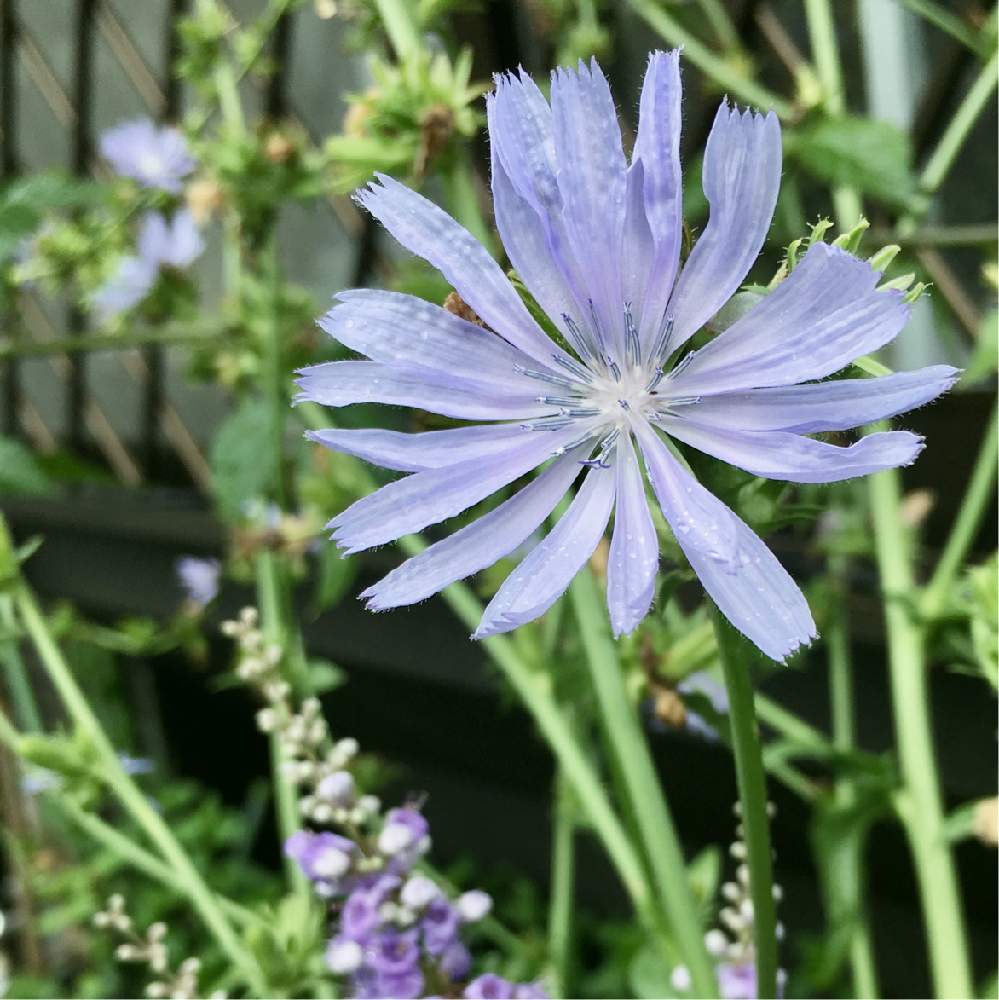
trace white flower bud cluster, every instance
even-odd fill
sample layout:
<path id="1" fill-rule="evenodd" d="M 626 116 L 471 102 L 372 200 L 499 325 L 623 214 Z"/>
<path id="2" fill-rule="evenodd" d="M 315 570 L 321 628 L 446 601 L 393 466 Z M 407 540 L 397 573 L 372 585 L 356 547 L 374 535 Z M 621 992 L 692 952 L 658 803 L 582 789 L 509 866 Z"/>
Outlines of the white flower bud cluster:
<path id="1" fill-rule="evenodd" d="M 750 887 L 750 879 L 743 825 L 740 821 L 736 827 L 736 840 L 730 845 L 729 854 L 738 862 L 734 881 L 726 881 L 721 885 L 720 894 L 724 903 L 718 914 L 718 925 L 705 933 L 704 944 L 709 954 L 716 962 L 738 966 L 755 964 L 754 931 L 754 911 Z M 682 993 L 688 991 L 692 984 L 690 973 L 686 966 L 680 965 L 673 968 L 671 979 L 674 990 Z M 776 903 L 783 897 L 781 887 L 775 883 L 772 888 Z M 778 941 L 784 937 L 783 925 L 777 922 L 776 935 Z M 772 818 L 776 813 L 775 805 L 767 802 L 767 815 Z M 738 802 L 733 806 L 736 817 L 741 818 L 741 808 Z M 786 975 L 782 970 L 778 970 L 779 982 Z"/>
<path id="2" fill-rule="evenodd" d="M 352 775 L 347 769 L 360 749 L 356 740 L 349 738 L 333 741 L 317 698 L 306 698 L 296 713 L 291 706 L 291 689 L 280 673 L 283 652 L 279 646 L 267 643 L 259 627 L 259 616 L 256 608 L 248 607 L 240 611 L 239 619 L 223 622 L 222 633 L 237 640 L 239 648 L 238 677 L 258 691 L 266 703 L 256 714 L 258 728 L 277 737 L 281 758 L 281 772 L 284 779 L 301 788 L 300 810 L 304 818 L 320 825 L 362 826 L 380 812 L 380 802 L 373 796 L 357 796 Z"/>
<path id="3" fill-rule="evenodd" d="M 192 1000 L 199 995 L 200 958 L 190 957 L 182 961 L 175 972 L 171 972 L 166 941 L 168 929 L 164 922 L 153 923 L 142 936 L 135 931 L 132 920 L 126 912 L 124 898 L 118 893 L 108 899 L 105 909 L 97 912 L 93 918 L 93 926 L 114 932 L 125 939 L 115 947 L 115 956 L 119 961 L 146 965 L 154 977 L 145 987 L 145 995 L 150 998 L 170 998 L 174 1000 Z M 215 993 L 213 998 L 225 995 Z"/>

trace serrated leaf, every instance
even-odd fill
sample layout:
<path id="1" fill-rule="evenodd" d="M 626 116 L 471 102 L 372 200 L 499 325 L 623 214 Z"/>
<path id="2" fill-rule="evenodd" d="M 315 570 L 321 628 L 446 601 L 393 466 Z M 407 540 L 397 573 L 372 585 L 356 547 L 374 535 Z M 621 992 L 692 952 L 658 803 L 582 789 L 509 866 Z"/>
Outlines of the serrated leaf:
<path id="1" fill-rule="evenodd" d="M 917 182 L 911 166 L 912 156 L 910 141 L 905 133 L 889 123 L 851 116 L 827 117 L 804 127 L 786 138 L 785 152 L 796 159 L 809 173 L 825 183 L 851 186 L 877 200 L 894 205 L 905 205 L 917 191 Z"/>

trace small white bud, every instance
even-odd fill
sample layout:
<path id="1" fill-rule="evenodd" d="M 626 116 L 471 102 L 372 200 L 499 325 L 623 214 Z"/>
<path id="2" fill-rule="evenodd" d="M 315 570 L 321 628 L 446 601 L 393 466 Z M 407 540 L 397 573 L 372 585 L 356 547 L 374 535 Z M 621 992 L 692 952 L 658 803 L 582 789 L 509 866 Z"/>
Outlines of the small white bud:
<path id="1" fill-rule="evenodd" d="M 363 950 L 357 942 L 350 940 L 337 940 L 333 939 L 327 949 L 326 961 L 329 968 L 335 975 L 344 975 L 352 973 L 359 968 L 363 960 Z"/>
<path id="2" fill-rule="evenodd" d="M 724 954 L 728 944 L 728 940 L 722 931 L 716 928 L 713 928 L 705 934 L 704 941 L 706 949 L 711 956 L 715 957 L 719 957 Z"/>
<path id="3" fill-rule="evenodd" d="M 413 837 L 412 831 L 405 825 L 394 823 L 385 826 L 378 837 L 378 848 L 384 855 L 394 856 L 411 845 Z"/>
<path id="4" fill-rule="evenodd" d="M 349 772 L 340 770 L 326 776 L 319 783 L 316 790 L 317 796 L 337 805 L 345 805 L 353 798 L 355 787 L 354 777 Z"/>
<path id="5" fill-rule="evenodd" d="M 272 708 L 263 708 L 258 711 L 256 715 L 257 726 L 261 731 L 266 733 L 273 731 L 277 723 L 277 716 L 275 712 Z"/>
<path id="6" fill-rule="evenodd" d="M 400 895 L 401 900 L 406 906 L 418 911 L 440 895 L 440 888 L 429 878 L 419 874 L 411 877 L 403 886 Z"/>
<path id="7" fill-rule="evenodd" d="M 488 893 L 480 890 L 472 890 L 462 894 L 457 900 L 455 905 L 462 920 L 467 923 L 472 923 L 480 921 L 492 910 L 492 900 Z"/>
<path id="8" fill-rule="evenodd" d="M 690 989 L 692 982 L 691 975 L 686 966 L 678 965 L 673 968 L 671 975 L 671 984 L 674 990 L 678 992 L 684 992 Z"/>
<path id="9" fill-rule="evenodd" d="M 320 853 L 313 863 L 314 873 L 322 878 L 335 879 L 345 874 L 350 867 L 350 858 L 346 853 L 332 848 L 328 848 Z"/>
<path id="10" fill-rule="evenodd" d="M 381 803 L 379 798 L 374 795 L 367 794 L 360 797 L 357 803 L 357 808 L 361 810 L 368 816 L 377 814 L 381 808 Z"/>
<path id="11" fill-rule="evenodd" d="M 138 953 L 138 949 L 133 945 L 129 943 L 124 943 L 117 946 L 115 950 L 115 956 L 120 961 L 131 961 L 137 958 Z"/>

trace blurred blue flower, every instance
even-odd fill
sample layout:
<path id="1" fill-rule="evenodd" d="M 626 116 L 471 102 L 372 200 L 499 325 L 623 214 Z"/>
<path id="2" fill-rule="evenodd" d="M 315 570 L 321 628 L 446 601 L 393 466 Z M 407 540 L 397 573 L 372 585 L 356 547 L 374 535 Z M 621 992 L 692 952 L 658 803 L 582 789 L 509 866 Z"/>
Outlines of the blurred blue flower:
<path id="1" fill-rule="evenodd" d="M 180 209 L 168 222 L 161 213 L 153 212 L 146 213 L 141 220 L 138 239 L 138 248 L 140 257 L 159 266 L 185 268 L 201 255 L 204 249 L 204 243 L 192 214 L 186 209 Z"/>
<path id="2" fill-rule="evenodd" d="M 177 128 L 170 126 L 158 127 L 149 119 L 139 119 L 120 124 L 104 132 L 99 141 L 100 152 L 117 174 L 134 179 L 143 187 L 162 190 L 174 194 L 180 193 L 183 179 L 195 169 L 196 163 L 190 152 L 185 138 Z"/>
<path id="3" fill-rule="evenodd" d="M 132 308 L 147 297 L 157 281 L 159 270 L 157 262 L 143 258 L 129 255 L 122 258 L 113 274 L 92 296 L 91 305 L 99 321 L 105 322 L 117 315 Z"/>
<path id="4" fill-rule="evenodd" d="M 92 306 L 99 319 L 103 322 L 133 307 L 147 297 L 155 285 L 162 267 L 183 268 L 192 263 L 204 251 L 204 243 L 193 217 L 187 209 L 176 211 L 169 222 L 158 212 L 145 212 L 140 222 L 137 244 L 138 256 L 129 255 L 122 258 L 116 270 L 108 280 L 92 297 Z"/>
<path id="5" fill-rule="evenodd" d="M 176 562 L 176 570 L 179 581 L 188 599 L 197 606 L 204 607 L 211 603 L 218 594 L 221 565 L 220 560 L 209 558 L 199 558 L 191 556 L 183 556 Z"/>
<path id="6" fill-rule="evenodd" d="M 845 251 L 817 242 L 784 282 L 706 346 L 681 355 L 681 349 L 736 293 L 767 238 L 781 179 L 781 135 L 776 117 L 720 105 L 706 147 L 702 178 L 711 218 L 682 267 L 679 52 L 653 54 L 642 90 L 638 133 L 630 165 L 624 154 L 613 98 L 597 62 L 552 75 L 551 105 L 527 74 L 500 76 L 488 101 L 495 217 L 510 263 L 571 350 L 558 346 L 538 324 L 499 266 L 470 234 L 439 208 L 386 175 L 355 196 L 403 245 L 438 268 L 486 328 L 410 296 L 375 290 L 346 291 L 319 324 L 336 340 L 370 359 L 321 364 L 300 371 L 300 399 L 337 407 L 366 401 L 411 406 L 459 419 L 491 422 L 416 434 L 371 429 L 318 431 L 315 441 L 390 469 L 414 473 L 362 499 L 329 523 L 337 544 L 350 553 L 377 546 L 455 516 L 548 462 L 541 475 L 489 513 L 417 555 L 363 593 L 373 611 L 412 604 L 510 554 L 543 524 L 582 472 L 583 483 L 556 527 L 519 564 L 487 607 L 475 638 L 511 630 L 545 613 L 585 565 L 615 513 L 607 575 L 607 597 L 614 634 L 632 631 L 652 606 L 659 561 L 658 542 L 645 491 L 639 453 L 663 514 L 705 589 L 732 623 L 770 657 L 781 661 L 817 634 L 807 601 L 760 537 L 693 477 L 668 440 L 675 439 L 761 477 L 807 483 L 831 482 L 913 462 L 923 441 L 911 432 L 876 432 L 845 448 L 809 438 L 808 433 L 849 429 L 923 404 L 951 385 L 957 373 L 944 365 L 875 379 L 817 382 L 894 338 L 909 316 L 902 292 L 878 289 L 880 273 Z"/>

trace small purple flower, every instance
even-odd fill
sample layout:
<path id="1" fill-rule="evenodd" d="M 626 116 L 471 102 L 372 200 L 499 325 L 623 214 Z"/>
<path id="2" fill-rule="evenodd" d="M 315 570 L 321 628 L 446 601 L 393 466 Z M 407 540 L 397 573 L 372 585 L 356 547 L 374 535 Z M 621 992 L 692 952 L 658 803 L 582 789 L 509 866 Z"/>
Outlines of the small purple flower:
<path id="1" fill-rule="evenodd" d="M 154 286 L 158 276 L 158 266 L 155 262 L 133 256 L 126 256 L 120 260 L 114 273 L 94 294 L 91 301 L 92 307 L 100 321 L 104 322 L 130 309 L 146 298 Z"/>
<path id="2" fill-rule="evenodd" d="M 439 966 L 442 972 L 453 981 L 463 979 L 470 971 L 472 962 L 471 955 L 467 947 L 459 941 L 454 941 L 445 949 L 439 957 Z"/>
<path id="3" fill-rule="evenodd" d="M 719 989 L 724 1000 L 756 1000 L 757 994 L 757 983 L 756 968 L 754 962 L 742 962 L 738 963 L 721 963 L 716 967 Z"/>
<path id="4" fill-rule="evenodd" d="M 300 830 L 292 834 L 285 843 L 285 853 L 297 862 L 305 875 L 313 882 L 335 883 L 349 871 L 356 846 L 350 839 L 328 832 L 314 833 Z"/>
<path id="5" fill-rule="evenodd" d="M 420 957 L 416 930 L 410 930 L 404 932 L 388 931 L 378 934 L 369 945 L 366 951 L 366 959 L 369 965 L 381 975 L 394 976 L 404 975 L 419 967 Z"/>
<path id="6" fill-rule="evenodd" d="M 181 209 L 168 221 L 158 212 L 149 212 L 144 215 L 140 224 L 138 239 L 139 254 L 144 259 L 157 265 L 185 268 L 201 255 L 204 249 L 204 243 L 192 214 L 187 209 Z"/>
<path id="7" fill-rule="evenodd" d="M 219 560 L 184 556 L 177 561 L 176 570 L 181 585 L 187 597 L 193 604 L 203 608 L 212 602 L 218 594 L 221 565 Z"/>
<path id="8" fill-rule="evenodd" d="M 194 170 L 196 163 L 190 153 L 184 136 L 177 128 L 170 126 L 159 128 L 149 119 L 140 119 L 120 124 L 104 132 L 100 139 L 100 152 L 117 174 L 134 179 L 143 187 L 162 190 L 174 194 L 180 193 L 183 179 Z"/>
<path id="9" fill-rule="evenodd" d="M 486 973 L 469 982 L 465 989 L 463 996 L 469 1000 L 509 1000 L 514 997 L 515 987 L 513 983 L 493 973 Z"/>
<path id="10" fill-rule="evenodd" d="M 583 568 L 613 519 L 606 596 L 614 634 L 631 632 L 652 607 L 660 550 L 646 495 L 642 463 L 667 523 L 710 597 L 734 625 L 770 657 L 782 661 L 817 634 L 808 604 L 795 583 L 756 533 L 693 477 L 670 443 L 675 440 L 763 478 L 810 483 L 834 482 L 913 462 L 923 439 L 906 431 L 874 433 L 846 447 L 808 437 L 818 432 L 847 430 L 924 404 L 951 386 L 958 372 L 944 365 L 877 378 L 826 380 L 857 358 L 893 340 L 910 311 L 900 291 L 879 289 L 881 275 L 866 262 L 823 242 L 812 245 L 788 278 L 706 345 L 690 351 L 689 342 L 737 292 L 766 240 L 781 183 L 781 136 L 777 117 L 720 106 L 705 151 L 702 179 L 711 217 L 682 267 L 679 52 L 651 56 L 641 96 L 638 132 L 630 163 L 623 151 L 614 100 L 597 62 L 553 73 L 550 104 L 528 74 L 499 76 L 487 104 L 496 221 L 509 261 L 569 348 L 556 344 L 536 322 L 502 269 L 466 230 L 429 201 L 385 175 L 355 197 L 409 250 L 436 266 L 486 328 L 408 295 L 372 290 L 344 291 L 320 324 L 334 339 L 368 359 L 329 362 L 301 370 L 299 398 L 334 407 L 369 402 L 408 406 L 471 422 L 465 427 L 411 434 L 374 429 L 324 430 L 311 435 L 318 443 L 409 475 L 358 501 L 329 523 L 336 541 L 348 554 L 378 546 L 455 516 L 544 465 L 544 471 L 505 502 L 403 564 L 362 594 L 374 611 L 413 604 L 507 556 L 543 525 L 582 473 L 582 485 L 557 525 L 518 565 L 487 607 L 474 637 L 509 631 L 544 614 Z"/>
<path id="11" fill-rule="evenodd" d="M 417 966 L 397 974 L 378 974 L 375 981 L 377 988 L 376 996 L 380 998 L 393 998 L 393 1000 L 408 1000 L 422 996 L 424 984 L 423 974 Z"/>
<path id="12" fill-rule="evenodd" d="M 519 1000 L 549 1000 L 549 993 L 541 982 L 533 982 L 518 985 L 515 990 L 515 997 Z"/>
<path id="13" fill-rule="evenodd" d="M 380 908 L 385 896 L 374 888 L 356 888 L 345 900 L 341 914 L 341 926 L 344 937 L 361 942 L 365 941 L 381 924 Z"/>
<path id="14" fill-rule="evenodd" d="M 424 947 L 427 953 L 434 956 L 440 955 L 457 940 L 460 924 L 459 911 L 442 896 L 431 902 L 424 911 L 420 924 L 423 934 Z"/>
<path id="15" fill-rule="evenodd" d="M 425 844 L 430 829 L 426 820 L 419 811 L 411 807 L 403 807 L 390 810 L 386 816 L 384 825 L 378 839 L 379 850 L 391 857 L 403 857 L 420 852 Z"/>

